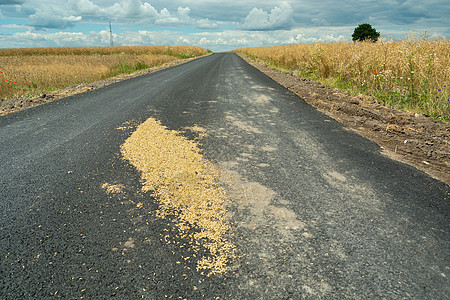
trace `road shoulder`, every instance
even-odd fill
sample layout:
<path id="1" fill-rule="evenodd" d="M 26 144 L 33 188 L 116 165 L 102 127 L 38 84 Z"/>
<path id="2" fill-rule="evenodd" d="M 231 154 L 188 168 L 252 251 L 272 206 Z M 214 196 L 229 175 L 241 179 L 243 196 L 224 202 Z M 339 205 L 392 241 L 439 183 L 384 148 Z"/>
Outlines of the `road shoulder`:
<path id="1" fill-rule="evenodd" d="M 383 153 L 391 158 L 411 165 L 433 177 L 450 185 L 450 124 L 445 124 L 422 116 L 379 104 L 373 98 L 366 96 L 352 96 L 339 90 L 330 88 L 320 83 L 299 77 L 291 73 L 285 73 L 271 68 L 259 61 L 240 55 L 245 61 L 297 95 L 311 105 L 344 125 L 349 129 L 374 142 L 384 149 Z"/>

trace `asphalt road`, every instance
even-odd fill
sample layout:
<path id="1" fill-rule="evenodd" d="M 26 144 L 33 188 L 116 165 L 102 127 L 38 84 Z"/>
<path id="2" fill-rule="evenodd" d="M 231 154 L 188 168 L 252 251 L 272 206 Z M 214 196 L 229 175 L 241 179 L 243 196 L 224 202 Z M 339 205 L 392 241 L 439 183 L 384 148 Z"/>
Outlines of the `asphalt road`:
<path id="1" fill-rule="evenodd" d="M 347 130 L 335 121 L 320 113 L 233 54 L 214 54 L 182 65 L 125 81 L 97 90 L 1 117 L 0 130 L 0 299 L 85 298 L 105 299 L 216 298 L 262 298 L 266 299 L 335 298 L 450 299 L 449 270 L 449 186 L 433 179 L 416 169 L 383 156 L 378 146 Z M 205 277 L 195 270 L 195 263 L 182 261 L 184 248 L 163 242 L 160 236 L 173 233 L 173 225 L 166 220 L 155 218 L 151 212 L 157 208 L 157 200 L 142 192 L 140 174 L 120 154 L 120 147 L 136 126 L 152 116 L 170 129 L 176 130 L 195 125 L 208 129 L 203 142 L 204 155 L 223 170 L 223 181 L 229 183 L 231 229 L 229 239 L 235 244 L 239 256 L 231 263 L 229 274 Z M 104 192 L 104 183 L 123 185 L 124 191 L 120 196 Z M 135 207 L 138 202 L 145 202 L 145 213 Z"/>

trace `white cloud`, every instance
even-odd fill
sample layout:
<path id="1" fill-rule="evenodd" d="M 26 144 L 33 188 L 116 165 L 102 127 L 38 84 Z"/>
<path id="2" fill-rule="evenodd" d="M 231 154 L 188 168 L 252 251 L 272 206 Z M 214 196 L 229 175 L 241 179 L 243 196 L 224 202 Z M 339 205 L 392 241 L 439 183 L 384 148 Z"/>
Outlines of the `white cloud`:
<path id="1" fill-rule="evenodd" d="M 272 9 L 270 13 L 268 13 L 261 9 L 253 8 L 247 16 L 243 25 L 242 24 L 242 28 L 248 30 L 274 30 L 291 28 L 293 25 L 293 10 L 289 3 L 283 2 L 280 6 Z"/>
<path id="2" fill-rule="evenodd" d="M 14 37 L 14 39 L 8 41 L 16 47 L 26 47 L 27 44 L 31 43 L 37 47 L 48 47 L 50 42 L 53 46 L 66 46 L 71 44 L 74 45 L 81 42 L 82 43 L 86 38 L 85 34 L 72 32 L 70 33 L 66 32 L 50 33 L 41 32 L 27 31 L 28 32 L 18 33 Z M 7 39 L 9 37 L 4 37 Z"/>
<path id="3" fill-rule="evenodd" d="M 113 22 L 114 40 L 115 45 L 174 45 L 178 43 L 188 43 L 215 50 L 230 50 L 238 47 L 271 45 L 328 41 L 351 40 L 351 34 L 356 26 L 361 23 L 370 23 L 385 37 L 392 34 L 394 38 L 400 38 L 409 31 L 428 32 L 432 35 L 440 34 L 450 38 L 449 20 L 450 9 L 445 0 L 429 0 L 426 4 L 417 0 L 387 0 L 371 1 L 349 0 L 342 2 L 331 0 L 316 1 L 310 0 L 264 0 L 252 1 L 230 0 L 87 0 L 0 0 L 0 15 L 1 47 L 66 46 L 94 46 L 109 45 L 109 33 L 106 29 L 108 21 Z M 55 32 L 63 30 L 76 32 L 72 34 Z"/>
<path id="4" fill-rule="evenodd" d="M 42 10 L 38 9 L 35 13 L 29 17 L 30 21 L 27 25 L 40 29 L 48 28 L 57 29 L 64 29 L 70 27 L 74 27 L 75 23 L 81 21 L 83 17 L 79 16 L 67 15 L 66 16 L 59 11 L 46 10 Z"/>
<path id="5" fill-rule="evenodd" d="M 293 28 L 289 30 L 267 31 L 257 31 L 231 30 L 212 32 L 207 31 L 194 33 L 186 33 L 178 30 L 152 31 L 143 30 L 139 31 L 128 31 L 114 34 L 114 41 L 115 45 L 196 45 L 215 51 L 225 51 L 252 46 L 261 46 L 282 45 L 302 43 L 327 42 L 337 42 L 343 40 L 350 40 L 354 27 L 352 26 L 337 27 Z M 109 34 L 108 30 L 92 31 L 88 33 L 74 32 L 70 33 L 66 32 L 53 33 L 42 31 L 31 31 L 21 33 L 1 35 L 2 41 L 12 47 L 29 47 L 30 44 L 37 47 L 52 46 L 109 46 Z"/>
<path id="6" fill-rule="evenodd" d="M 188 7 L 184 7 L 186 8 L 179 7 L 176 14 L 173 15 L 165 8 L 161 11 L 159 15 L 157 21 L 156 19 L 155 24 L 162 25 L 179 25 L 192 24 L 193 22 L 189 15 L 190 13 L 190 8 Z"/>
<path id="7" fill-rule="evenodd" d="M 157 20 L 156 19 L 155 24 L 162 25 L 170 25 L 179 24 L 180 22 L 180 21 L 176 16 L 172 16 L 170 12 L 165 8 L 160 12 L 160 13 Z"/>
<path id="8" fill-rule="evenodd" d="M 150 4 L 146 2 L 142 3 L 141 0 L 123 0 L 119 3 L 116 3 L 109 7 L 104 9 L 105 13 L 107 13 L 109 17 L 119 18 L 123 17 L 126 18 L 135 19 L 148 18 L 152 19 L 157 17 L 158 13 L 156 9 Z"/>
<path id="9" fill-rule="evenodd" d="M 73 0 L 71 1 L 72 9 L 73 9 L 78 13 L 84 15 L 93 16 L 98 15 L 102 13 L 102 11 L 99 6 L 95 5 L 95 4 L 88 0 Z"/>
<path id="10" fill-rule="evenodd" d="M 220 26 L 216 23 L 211 22 L 209 19 L 202 19 L 197 21 L 197 28 L 202 29 L 216 29 Z"/>
<path id="11" fill-rule="evenodd" d="M 101 5 L 91 0 L 70 0 L 67 2 L 62 2 L 57 5 L 49 5 L 54 0 L 43 0 L 43 2 L 39 2 L 32 6 L 24 5 L 25 10 L 34 12 L 28 16 L 28 26 L 35 28 L 39 30 L 46 29 L 62 29 L 74 27 L 76 23 L 84 20 L 90 22 L 98 22 L 103 23 L 109 20 L 125 25 L 156 25 L 161 27 L 166 26 L 173 26 L 178 27 L 187 25 L 204 29 L 213 29 L 218 27 L 217 23 L 212 22 L 207 19 L 190 17 L 191 9 L 188 7 L 178 7 L 176 11 L 163 8 L 159 11 L 149 3 L 142 0 L 122 0 L 111 3 Z"/>
<path id="12" fill-rule="evenodd" d="M 179 7 L 178 10 L 178 15 L 182 18 L 188 19 L 189 17 L 189 16 L 191 9 L 188 7 L 184 7 L 186 8 Z"/>

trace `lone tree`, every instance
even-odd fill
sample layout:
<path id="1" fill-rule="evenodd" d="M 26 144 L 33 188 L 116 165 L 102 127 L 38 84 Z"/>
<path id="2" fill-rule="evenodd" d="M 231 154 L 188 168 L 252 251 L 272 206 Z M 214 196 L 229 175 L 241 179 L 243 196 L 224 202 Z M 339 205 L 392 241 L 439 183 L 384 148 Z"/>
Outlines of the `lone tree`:
<path id="1" fill-rule="evenodd" d="M 356 27 L 352 36 L 353 41 L 362 41 L 369 40 L 373 42 L 376 42 L 380 36 L 380 33 L 375 30 L 370 24 L 364 23 L 366 24 L 359 24 L 357 28 Z"/>

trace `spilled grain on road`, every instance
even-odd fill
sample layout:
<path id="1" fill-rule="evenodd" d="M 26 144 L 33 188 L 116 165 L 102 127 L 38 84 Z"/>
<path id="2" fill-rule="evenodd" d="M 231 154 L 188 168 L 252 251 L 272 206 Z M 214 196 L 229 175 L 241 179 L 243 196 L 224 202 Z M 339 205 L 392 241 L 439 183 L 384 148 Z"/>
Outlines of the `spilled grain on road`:
<path id="1" fill-rule="evenodd" d="M 225 235 L 230 228 L 226 218 L 225 202 L 227 197 L 225 191 L 218 183 L 218 171 L 202 154 L 197 141 L 190 140 L 180 135 L 177 131 L 169 130 L 154 119 L 150 118 L 139 126 L 136 130 L 125 142 L 121 148 L 122 155 L 128 160 L 140 171 L 143 182 L 142 191 L 151 192 L 159 202 L 158 217 L 163 218 L 169 217 L 174 219 L 175 224 L 179 232 L 179 237 L 190 241 L 188 246 L 198 253 L 206 253 L 198 257 L 197 270 L 208 270 L 212 273 L 225 273 L 227 264 L 234 254 L 234 246 L 226 240 Z M 198 126 L 187 129 L 196 132 L 201 138 L 206 131 Z"/>

